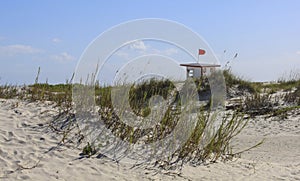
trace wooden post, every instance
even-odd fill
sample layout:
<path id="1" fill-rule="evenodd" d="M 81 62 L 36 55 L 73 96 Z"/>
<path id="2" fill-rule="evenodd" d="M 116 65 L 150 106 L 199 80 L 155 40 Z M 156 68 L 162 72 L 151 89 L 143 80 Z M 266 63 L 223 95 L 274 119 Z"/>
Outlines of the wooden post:
<path id="1" fill-rule="evenodd" d="M 200 67 L 201 71 L 201 77 L 200 78 L 204 77 L 203 76 L 203 67 L 202 66 Z"/>
<path id="2" fill-rule="evenodd" d="M 186 75 L 186 79 L 188 79 L 189 75 L 189 70 L 187 66 L 186 69 L 186 73 L 187 71 Z"/>

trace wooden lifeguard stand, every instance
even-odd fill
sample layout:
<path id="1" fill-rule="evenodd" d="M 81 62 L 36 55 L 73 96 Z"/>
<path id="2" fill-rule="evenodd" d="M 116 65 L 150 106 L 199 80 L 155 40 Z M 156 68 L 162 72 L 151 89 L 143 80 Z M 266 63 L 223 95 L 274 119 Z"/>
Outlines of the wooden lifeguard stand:
<path id="1" fill-rule="evenodd" d="M 196 63 L 190 63 L 180 64 L 180 66 L 184 66 L 186 67 L 187 77 L 200 78 L 200 77 L 202 78 L 204 74 L 208 72 L 210 73 L 214 71 L 216 67 L 220 67 L 220 65 L 214 64 L 200 63 L 199 58 L 200 55 L 204 55 L 206 52 L 205 50 L 201 49 L 199 49 L 198 54 L 198 62 Z"/>
<path id="2" fill-rule="evenodd" d="M 186 68 L 186 72 L 187 78 L 189 77 L 198 78 L 203 77 L 204 74 L 208 72 L 210 72 L 210 73 L 214 71 L 216 67 L 220 67 L 220 65 L 214 64 L 197 63 L 186 63 L 184 64 L 180 64 L 180 66 L 185 66 Z"/>

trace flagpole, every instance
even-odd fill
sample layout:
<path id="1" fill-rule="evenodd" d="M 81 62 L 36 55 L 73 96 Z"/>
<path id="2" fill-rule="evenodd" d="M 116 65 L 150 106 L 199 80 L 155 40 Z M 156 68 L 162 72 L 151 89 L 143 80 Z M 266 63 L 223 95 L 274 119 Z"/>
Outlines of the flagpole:
<path id="1" fill-rule="evenodd" d="M 198 63 L 200 63 L 200 61 L 199 58 L 200 60 L 200 55 L 204 55 L 205 54 L 205 50 L 201 49 L 198 49 Z"/>

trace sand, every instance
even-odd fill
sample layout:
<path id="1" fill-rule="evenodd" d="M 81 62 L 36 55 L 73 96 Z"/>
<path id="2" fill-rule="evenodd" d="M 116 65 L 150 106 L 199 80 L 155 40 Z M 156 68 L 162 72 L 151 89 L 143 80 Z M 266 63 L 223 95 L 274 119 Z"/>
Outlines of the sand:
<path id="1" fill-rule="evenodd" d="M 80 159 L 79 154 L 81 150 L 74 148 L 61 147 L 58 149 L 48 150 L 56 146 L 62 138 L 55 134 L 51 134 L 43 129 L 45 124 L 52 119 L 59 110 L 51 102 L 38 102 L 30 103 L 23 101 L 11 99 L 8 100 L 0 99 L 0 180 L 300 180 L 300 110 L 292 111 L 285 120 L 270 118 L 257 117 L 251 120 L 243 132 L 232 141 L 233 151 L 236 152 L 247 148 L 264 139 L 266 141 L 259 147 L 243 153 L 240 158 L 235 158 L 231 161 L 216 163 L 194 167 L 190 165 L 185 165 L 180 174 L 179 171 L 169 172 L 160 171 L 142 166 L 132 168 L 132 165 L 125 163 L 118 163 L 108 158 L 86 158 Z"/>

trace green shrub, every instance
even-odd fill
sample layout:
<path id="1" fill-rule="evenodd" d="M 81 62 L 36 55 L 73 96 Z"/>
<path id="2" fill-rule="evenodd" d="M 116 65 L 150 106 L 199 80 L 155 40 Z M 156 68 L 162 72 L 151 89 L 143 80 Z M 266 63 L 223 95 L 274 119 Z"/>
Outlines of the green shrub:
<path id="1" fill-rule="evenodd" d="M 253 83 L 249 81 L 243 80 L 243 79 L 236 76 L 229 70 L 224 70 L 223 73 L 225 80 L 225 81 L 227 88 L 231 88 L 232 87 L 237 86 L 237 88 L 241 91 L 247 91 L 251 93 L 256 93 L 261 91 L 257 85 L 258 84 Z"/>
<path id="2" fill-rule="evenodd" d="M 142 115 L 141 113 L 149 106 L 149 102 L 150 98 L 156 95 L 161 96 L 166 100 L 171 91 L 175 89 L 175 87 L 171 81 L 167 80 L 163 81 L 162 79 L 158 81 L 154 79 L 149 80 L 151 81 L 142 82 L 141 84 L 133 85 L 130 90 L 129 93 L 129 103 L 131 107 L 137 115 Z M 147 112 L 145 113 L 149 113 L 149 109 L 145 111 Z M 148 114 L 143 115 L 144 116 Z"/>
<path id="3" fill-rule="evenodd" d="M 244 106 L 242 109 L 242 111 L 246 113 L 252 115 L 250 116 L 263 115 L 269 113 L 274 110 L 273 109 L 274 105 L 279 103 L 273 103 L 272 101 L 272 97 L 270 94 L 266 94 L 264 95 L 256 93 L 256 94 L 248 96 L 246 98 L 244 102 Z"/>
<path id="4" fill-rule="evenodd" d="M 88 156 L 89 157 L 95 154 L 96 154 L 96 148 L 95 150 L 94 146 L 90 145 L 89 141 L 88 143 L 83 149 L 82 154 Z"/>

